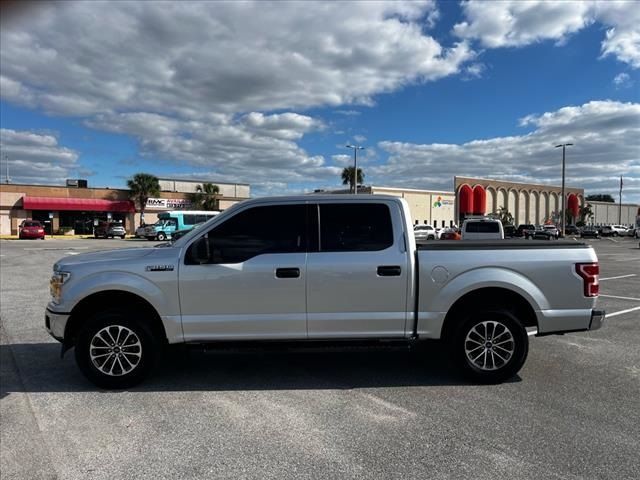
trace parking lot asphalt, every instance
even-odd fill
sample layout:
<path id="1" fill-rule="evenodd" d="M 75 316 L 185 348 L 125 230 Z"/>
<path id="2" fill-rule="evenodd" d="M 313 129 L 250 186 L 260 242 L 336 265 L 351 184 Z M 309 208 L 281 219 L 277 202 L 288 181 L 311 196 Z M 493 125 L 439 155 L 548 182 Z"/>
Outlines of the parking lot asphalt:
<path id="1" fill-rule="evenodd" d="M 501 385 L 481 386 L 465 383 L 447 365 L 442 350 L 435 344 L 414 352 L 401 349 L 308 351 L 234 351 L 214 352 L 174 350 L 168 353 L 156 375 L 130 391 L 110 392 L 97 389 L 81 376 L 70 351 L 61 361 L 59 344 L 47 335 L 43 323 L 51 267 L 60 257 L 98 249 L 149 246 L 144 240 L 90 240 L 0 241 L 0 475 L 2 479 L 291 478 L 327 479 L 346 478 L 473 478 L 538 479 L 547 478 L 640 479 L 640 252 L 637 239 L 588 239 L 600 257 L 601 295 L 598 305 L 608 311 L 606 325 L 599 331 L 531 339 L 529 358 L 517 378 Z"/>

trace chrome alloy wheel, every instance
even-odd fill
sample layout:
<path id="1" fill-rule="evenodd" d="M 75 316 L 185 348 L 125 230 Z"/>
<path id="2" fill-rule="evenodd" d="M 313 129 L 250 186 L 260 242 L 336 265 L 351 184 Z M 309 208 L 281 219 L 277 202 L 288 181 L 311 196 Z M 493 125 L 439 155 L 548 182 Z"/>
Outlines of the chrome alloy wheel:
<path id="1" fill-rule="evenodd" d="M 103 328 L 94 335 L 90 343 L 89 355 L 94 366 L 102 373 L 111 376 L 120 376 L 128 374 L 132 371 L 139 365 L 142 355 L 142 346 L 139 337 L 129 328 L 119 325 L 111 325 Z"/>
<path id="2" fill-rule="evenodd" d="M 514 354 L 515 348 L 515 341 L 512 333 L 507 326 L 502 323 L 495 321 L 484 321 L 477 324 L 470 330 L 465 339 L 464 345 L 466 357 L 470 364 L 479 369 L 486 371 L 498 370 L 506 365 Z"/>

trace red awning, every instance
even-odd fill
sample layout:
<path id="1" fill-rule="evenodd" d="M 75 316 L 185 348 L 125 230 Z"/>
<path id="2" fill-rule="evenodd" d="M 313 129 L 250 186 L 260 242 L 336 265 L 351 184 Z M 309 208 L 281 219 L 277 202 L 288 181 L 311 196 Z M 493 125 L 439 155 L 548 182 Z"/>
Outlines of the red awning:
<path id="1" fill-rule="evenodd" d="M 128 200 L 122 201 L 115 201 L 99 199 L 68 198 L 48 197 L 31 197 L 23 196 L 23 209 L 28 210 L 70 211 L 89 211 L 112 212 L 135 212 L 133 202 Z"/>

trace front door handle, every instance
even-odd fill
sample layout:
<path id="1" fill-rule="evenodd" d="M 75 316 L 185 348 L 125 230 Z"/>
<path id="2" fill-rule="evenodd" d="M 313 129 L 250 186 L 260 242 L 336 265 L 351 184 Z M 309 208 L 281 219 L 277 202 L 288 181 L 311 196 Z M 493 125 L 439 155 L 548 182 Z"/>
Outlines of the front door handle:
<path id="1" fill-rule="evenodd" d="M 276 271 L 276 277 L 279 278 L 296 278 L 300 277 L 300 269 L 298 268 L 277 268 Z"/>
<path id="2" fill-rule="evenodd" d="M 377 269 L 377 275 L 380 276 L 400 276 L 401 274 L 401 267 L 399 266 L 378 266 Z"/>

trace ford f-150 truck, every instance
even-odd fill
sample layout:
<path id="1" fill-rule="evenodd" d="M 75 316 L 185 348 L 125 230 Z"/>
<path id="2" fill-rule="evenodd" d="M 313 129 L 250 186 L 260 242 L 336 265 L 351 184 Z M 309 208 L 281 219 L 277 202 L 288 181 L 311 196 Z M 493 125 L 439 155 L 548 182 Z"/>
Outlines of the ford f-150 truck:
<path id="1" fill-rule="evenodd" d="M 599 287 L 599 268 L 595 251 L 585 244 L 512 241 L 442 241 L 416 246 L 409 209 L 404 199 L 387 196 L 317 195 L 254 199 L 239 203 L 165 248 L 136 248 L 90 253 L 62 259 L 55 263 L 45 321 L 48 332 L 62 343 L 62 353 L 73 346 L 78 367 L 96 385 L 108 388 L 125 388 L 140 382 L 151 370 L 167 344 L 281 340 L 300 342 L 348 340 L 386 343 L 391 339 L 411 344 L 426 339 L 444 339 L 455 362 L 477 382 L 500 382 L 518 373 L 528 355 L 528 330 L 543 335 L 599 329 L 605 313 L 594 309 Z"/>

